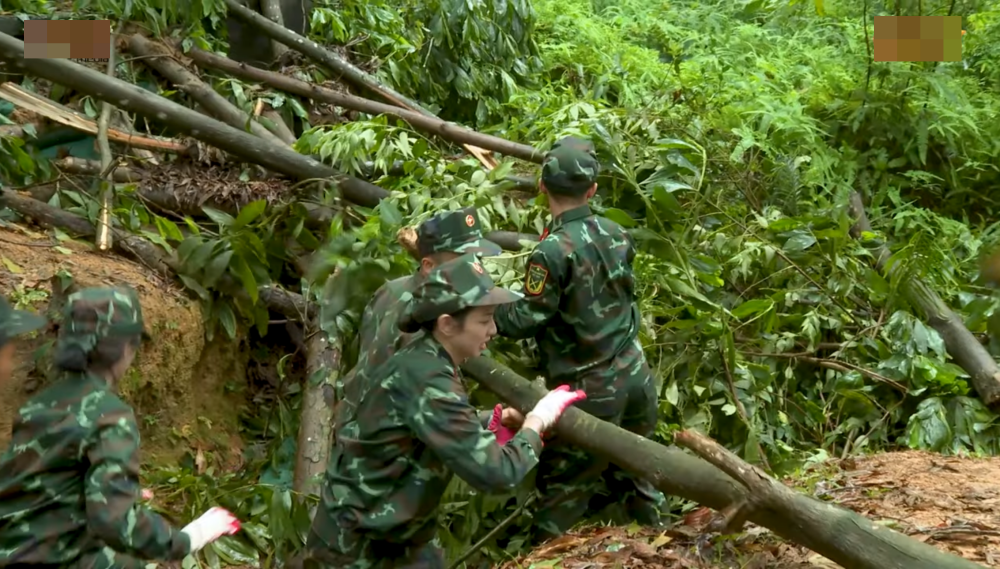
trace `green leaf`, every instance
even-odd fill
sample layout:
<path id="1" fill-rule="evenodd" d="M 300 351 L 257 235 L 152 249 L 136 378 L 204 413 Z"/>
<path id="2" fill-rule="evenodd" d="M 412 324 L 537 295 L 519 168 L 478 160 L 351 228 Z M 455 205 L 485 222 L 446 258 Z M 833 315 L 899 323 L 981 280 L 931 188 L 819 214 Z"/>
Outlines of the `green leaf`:
<path id="1" fill-rule="evenodd" d="M 221 277 L 229 266 L 230 261 L 234 253 L 232 250 L 226 250 L 214 257 L 205 268 L 203 279 L 206 286 L 211 287 L 215 287 Z"/>
<path id="2" fill-rule="evenodd" d="M 185 286 L 195 292 L 202 300 L 210 298 L 209 292 L 200 284 L 189 276 L 182 274 L 177 274 Z"/>
<path id="3" fill-rule="evenodd" d="M 774 304 L 771 299 L 753 299 L 743 303 L 732 311 L 732 315 L 737 318 L 743 318 L 754 314 L 758 314 L 772 308 Z"/>
<path id="4" fill-rule="evenodd" d="M 243 207 L 240 211 L 236 219 L 230 226 L 231 230 L 236 231 L 244 227 L 253 221 L 263 213 L 267 205 L 266 200 L 262 199 L 251 202 Z M 216 220 L 217 224 L 220 221 Z"/>
<path id="5" fill-rule="evenodd" d="M 231 262 L 234 272 L 241 281 L 253 304 L 257 303 L 259 295 L 257 282 L 250 267 L 245 259 L 239 255 L 235 255 Z"/>
<path id="6" fill-rule="evenodd" d="M 222 301 L 216 304 L 218 320 L 226 331 L 230 339 L 235 339 L 237 330 L 235 314 L 233 312 L 230 303 Z"/>
<path id="7" fill-rule="evenodd" d="M 795 231 L 791 237 L 786 242 L 783 247 L 783 250 L 787 252 L 801 252 L 809 248 L 817 242 L 816 238 L 812 234 L 805 231 Z"/>
<path id="8" fill-rule="evenodd" d="M 226 228 L 235 222 L 234 218 L 229 214 L 207 206 L 202 206 L 202 209 L 206 214 L 209 217 L 222 228 Z"/>
<path id="9" fill-rule="evenodd" d="M 617 208 L 609 208 L 604 212 L 604 216 L 627 228 L 631 228 L 637 225 L 636 221 L 625 212 Z"/>

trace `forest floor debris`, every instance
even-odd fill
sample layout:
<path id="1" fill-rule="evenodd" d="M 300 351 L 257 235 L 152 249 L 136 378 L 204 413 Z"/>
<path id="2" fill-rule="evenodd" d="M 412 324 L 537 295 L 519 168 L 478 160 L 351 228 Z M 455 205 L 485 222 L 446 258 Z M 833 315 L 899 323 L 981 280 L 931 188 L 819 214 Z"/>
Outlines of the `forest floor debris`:
<path id="1" fill-rule="evenodd" d="M 949 457 L 921 451 L 902 451 L 828 462 L 817 466 L 805 479 L 787 482 L 821 499 L 842 505 L 886 526 L 987 567 L 1000 567 L 1000 458 Z M 637 527 L 584 527 L 542 545 L 528 555 L 502 565 L 501 569 L 602 569 L 606 568 L 687 569 L 783 569 L 834 568 L 838 565 L 802 547 L 786 543 L 763 528 L 749 524 L 744 533 L 732 537 L 701 533 L 708 520 L 707 510 L 696 511 L 665 531 Z"/>

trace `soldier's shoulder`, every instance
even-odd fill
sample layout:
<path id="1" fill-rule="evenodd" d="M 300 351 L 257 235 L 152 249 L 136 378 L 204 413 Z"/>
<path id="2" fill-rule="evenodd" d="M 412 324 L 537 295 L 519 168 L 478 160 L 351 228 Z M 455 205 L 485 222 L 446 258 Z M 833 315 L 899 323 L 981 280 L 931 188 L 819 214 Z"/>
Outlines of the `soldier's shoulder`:
<path id="1" fill-rule="evenodd" d="M 414 386 L 438 377 L 447 376 L 455 376 L 457 372 L 455 366 L 449 359 L 442 357 L 440 349 L 424 335 L 428 332 L 417 332 L 421 335 L 413 339 L 398 351 L 387 361 L 386 376 L 394 381 L 401 381 Z"/>

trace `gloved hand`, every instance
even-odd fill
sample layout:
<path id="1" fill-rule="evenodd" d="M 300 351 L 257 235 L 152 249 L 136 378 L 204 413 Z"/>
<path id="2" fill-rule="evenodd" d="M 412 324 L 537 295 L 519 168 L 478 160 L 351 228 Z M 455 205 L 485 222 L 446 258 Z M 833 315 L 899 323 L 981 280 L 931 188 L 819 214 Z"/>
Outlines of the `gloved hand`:
<path id="1" fill-rule="evenodd" d="M 578 401 L 586 399 L 586 394 L 583 390 L 570 391 L 569 385 L 561 385 L 543 397 L 525 419 L 525 428 L 531 428 L 532 424 L 537 424 L 539 428 L 538 432 L 542 434 L 554 425 L 569 406 Z"/>
<path id="2" fill-rule="evenodd" d="M 503 405 L 497 404 L 493 411 L 492 417 L 488 426 L 488 430 L 493 432 L 499 445 L 503 446 L 515 435 L 516 431 L 502 424 L 503 414 Z"/>
<path id="3" fill-rule="evenodd" d="M 209 543 L 213 542 L 223 535 L 231 535 L 240 530 L 240 522 L 227 510 L 214 506 L 200 517 L 183 528 L 182 532 L 189 536 L 191 543 L 191 553 L 195 553 Z"/>

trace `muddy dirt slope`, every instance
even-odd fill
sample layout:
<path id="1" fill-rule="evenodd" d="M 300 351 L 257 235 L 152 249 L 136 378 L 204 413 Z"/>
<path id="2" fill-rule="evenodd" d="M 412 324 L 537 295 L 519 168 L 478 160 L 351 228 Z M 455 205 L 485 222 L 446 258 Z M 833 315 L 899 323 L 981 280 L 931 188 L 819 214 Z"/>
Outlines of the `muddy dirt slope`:
<path id="1" fill-rule="evenodd" d="M 187 451 L 211 453 L 224 461 L 240 450 L 237 434 L 241 387 L 245 385 L 246 353 L 221 333 L 206 343 L 202 316 L 199 305 L 151 270 L 116 255 L 94 253 L 90 244 L 54 239 L 51 234 L 0 221 L 0 293 L 18 307 L 46 314 L 57 312 L 63 298 L 76 287 L 129 284 L 140 294 L 147 328 L 153 338 L 141 348 L 134 365 L 120 385 L 121 394 L 134 406 L 143 434 L 143 461 L 146 465 L 173 462 Z M 11 423 L 21 402 L 47 380 L 47 353 L 53 338 L 50 332 L 19 343 L 19 365 L 11 382 L 0 386 L 0 448 L 9 440 Z"/>

